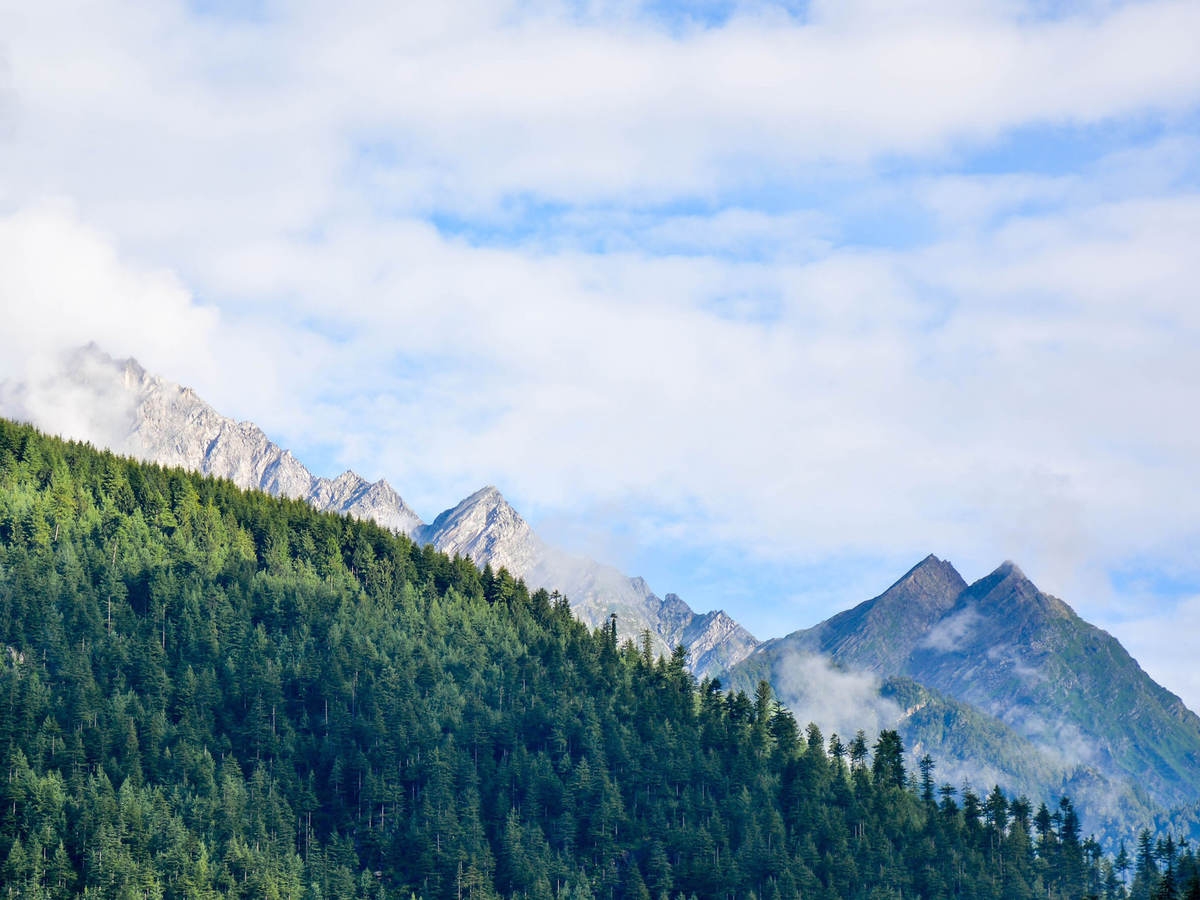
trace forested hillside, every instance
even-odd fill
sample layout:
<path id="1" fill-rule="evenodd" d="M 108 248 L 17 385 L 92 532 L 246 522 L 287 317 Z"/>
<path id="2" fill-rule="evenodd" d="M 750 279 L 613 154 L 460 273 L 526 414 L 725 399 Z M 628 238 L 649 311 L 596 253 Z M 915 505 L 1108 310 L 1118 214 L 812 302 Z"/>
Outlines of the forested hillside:
<path id="1" fill-rule="evenodd" d="M 1015 799 L 938 786 L 931 761 L 907 774 L 897 734 L 849 740 L 801 729 L 763 684 L 752 698 L 691 677 L 680 652 L 664 660 L 575 621 L 565 600 L 424 548 L 375 526 L 184 472 L 131 462 L 0 420 L 0 884 L 8 897 L 219 897 L 642 898 L 1067 898 L 1122 896 L 1125 874 L 1136 898 L 1200 898 L 1194 851 L 1152 839 L 1114 867 L 1080 831 L 1070 800 Z"/>

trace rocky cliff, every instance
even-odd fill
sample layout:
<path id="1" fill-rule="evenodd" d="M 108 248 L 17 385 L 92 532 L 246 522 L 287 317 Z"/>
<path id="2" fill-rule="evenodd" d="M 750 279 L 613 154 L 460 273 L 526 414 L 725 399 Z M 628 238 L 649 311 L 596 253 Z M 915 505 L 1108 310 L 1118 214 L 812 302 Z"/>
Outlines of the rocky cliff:
<path id="1" fill-rule="evenodd" d="M 577 616 L 595 627 L 616 613 L 620 635 L 637 641 L 648 630 L 657 652 L 668 652 L 680 642 L 689 648 L 691 669 L 701 676 L 739 662 L 758 642 L 723 612 L 697 614 L 674 593 L 660 599 L 641 578 L 631 578 L 611 566 L 558 550 L 544 542 L 494 486 L 484 487 L 425 524 L 385 480 L 369 482 L 350 470 L 332 479 L 316 476 L 252 422 L 238 422 L 221 414 L 190 389 L 149 373 L 133 359 L 116 360 L 92 344 L 68 355 L 59 369 L 40 380 L 0 384 L 0 413 L 153 462 L 192 469 L 250 488 L 311 503 L 318 508 L 372 520 L 390 529 L 497 570 L 503 568 L 530 584 L 567 595 Z"/>

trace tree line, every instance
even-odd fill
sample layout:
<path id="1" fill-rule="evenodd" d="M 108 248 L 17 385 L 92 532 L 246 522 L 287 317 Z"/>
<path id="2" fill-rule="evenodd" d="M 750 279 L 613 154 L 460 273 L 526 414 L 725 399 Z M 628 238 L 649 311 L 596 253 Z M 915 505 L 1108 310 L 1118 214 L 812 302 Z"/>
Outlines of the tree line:
<path id="1" fill-rule="evenodd" d="M 0 421 L 0 896 L 31 898 L 380 898 L 570 900 L 796 900 L 800 898 L 1074 898 L 1200 900 L 1200 873 L 1193 848 L 1145 833 L 1135 848 L 1109 859 L 1081 830 L 1069 797 L 1043 803 L 941 784 L 928 756 L 910 773 L 896 732 L 841 737 L 800 725 L 764 684 L 751 696 L 690 675 L 682 648 L 667 658 L 617 637 L 615 622 L 592 631 L 574 618 L 566 599 L 356 520 L 186 472 L 137 462 Z"/>

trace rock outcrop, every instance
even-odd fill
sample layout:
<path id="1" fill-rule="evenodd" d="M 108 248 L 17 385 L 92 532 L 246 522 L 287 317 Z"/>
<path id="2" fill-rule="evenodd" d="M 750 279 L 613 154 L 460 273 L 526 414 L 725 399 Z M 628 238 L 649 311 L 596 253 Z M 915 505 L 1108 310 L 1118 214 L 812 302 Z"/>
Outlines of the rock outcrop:
<path id="1" fill-rule="evenodd" d="M 631 578 L 613 567 L 554 548 L 542 540 L 494 486 L 483 487 L 426 525 L 385 480 L 370 482 L 349 470 L 332 479 L 316 476 L 288 451 L 272 441 L 257 425 L 225 417 L 190 389 L 149 373 L 133 359 L 116 360 L 92 344 L 68 354 L 61 368 L 40 380 L 0 384 L 0 412 L 48 430 L 167 466 L 178 466 L 233 481 L 240 486 L 309 502 L 317 508 L 369 520 L 447 553 L 467 557 L 480 566 L 503 569 L 535 586 L 567 595 L 577 616 L 594 627 L 617 615 L 619 635 L 638 641 L 649 630 L 655 650 L 666 653 L 682 642 L 689 650 L 692 670 L 701 676 L 738 663 L 758 642 L 723 612 L 697 614 L 674 593 L 658 598 L 642 578 Z"/>
<path id="2" fill-rule="evenodd" d="M 431 524 L 418 528 L 412 536 L 418 541 L 430 543 L 444 552 L 468 557 L 478 565 L 489 565 L 495 570 L 504 568 L 534 587 L 556 590 L 568 597 L 577 616 L 595 628 L 617 615 L 618 637 L 639 643 L 643 632 L 649 632 L 653 648 L 657 653 L 668 653 L 680 643 L 688 649 L 691 670 L 701 677 L 737 663 L 757 645 L 755 638 L 722 611 L 698 614 L 674 593 L 660 598 L 641 577 L 630 577 L 610 566 L 554 548 L 541 539 L 494 486 L 485 487 L 439 515 Z"/>

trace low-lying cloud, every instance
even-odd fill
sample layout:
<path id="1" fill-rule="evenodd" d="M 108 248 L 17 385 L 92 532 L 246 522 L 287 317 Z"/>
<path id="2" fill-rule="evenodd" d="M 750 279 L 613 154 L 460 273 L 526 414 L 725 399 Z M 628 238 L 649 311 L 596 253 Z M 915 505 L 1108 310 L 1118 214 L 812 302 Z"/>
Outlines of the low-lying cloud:
<path id="1" fill-rule="evenodd" d="M 969 633 L 982 618 L 976 609 L 969 607 L 965 607 L 936 623 L 922 639 L 921 646 L 928 647 L 944 653 L 956 652 L 961 648 Z"/>
<path id="2" fill-rule="evenodd" d="M 860 729 L 873 738 L 881 730 L 896 727 L 904 712 L 896 703 L 880 695 L 880 680 L 874 674 L 838 668 L 828 657 L 819 654 L 789 653 L 780 657 L 775 664 L 772 683 L 780 700 L 792 711 L 801 725 L 810 722 L 816 723 L 827 736 L 836 732 L 845 742 Z"/>

